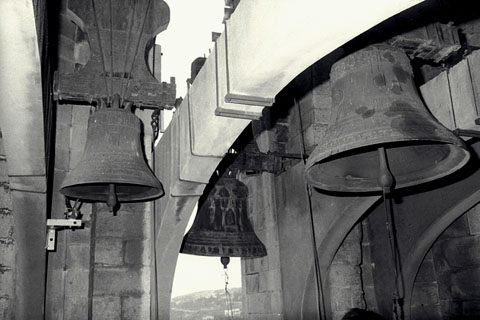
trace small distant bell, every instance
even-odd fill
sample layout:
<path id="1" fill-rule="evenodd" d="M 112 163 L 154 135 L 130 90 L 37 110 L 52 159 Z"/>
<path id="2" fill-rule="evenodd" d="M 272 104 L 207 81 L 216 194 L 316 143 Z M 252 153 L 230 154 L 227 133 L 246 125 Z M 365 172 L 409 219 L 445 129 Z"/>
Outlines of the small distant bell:
<path id="1" fill-rule="evenodd" d="M 262 242 L 257 237 L 249 220 L 247 212 L 248 204 L 247 200 L 248 196 L 248 188 L 234 177 L 227 174 L 218 180 L 216 184 L 210 189 L 207 195 L 202 196 L 199 202 L 199 208 L 192 227 L 184 237 L 180 253 L 182 253 L 205 256 L 228 257 L 262 257 L 267 254 L 266 249 Z M 222 258 L 222 265 L 225 259 Z"/>

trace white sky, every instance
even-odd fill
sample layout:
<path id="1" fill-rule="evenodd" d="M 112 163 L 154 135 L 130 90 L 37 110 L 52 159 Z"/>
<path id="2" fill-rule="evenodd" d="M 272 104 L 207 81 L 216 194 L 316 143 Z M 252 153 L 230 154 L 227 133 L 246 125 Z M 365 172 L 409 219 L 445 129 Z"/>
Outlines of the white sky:
<path id="1" fill-rule="evenodd" d="M 167 29 L 157 36 L 156 43 L 162 45 L 162 63 L 161 68 L 162 81 L 168 81 L 171 76 L 176 77 L 177 91 L 177 97 L 185 97 L 187 89 L 186 79 L 190 77 L 190 65 L 198 57 L 209 57 L 209 51 L 213 46 L 211 39 L 212 32 L 223 32 L 222 22 L 224 11 L 224 0 L 165 0 L 170 8 L 170 23 Z M 178 259 L 172 291 L 172 297 L 194 292 L 213 289 L 223 289 L 225 285 L 223 266 L 220 262 L 220 257 L 208 257 L 180 254 Z M 240 258 L 232 258 L 228 267 L 229 283 L 229 288 L 241 287 L 241 275 Z M 191 224 L 195 214 L 192 214 Z"/>
<path id="2" fill-rule="evenodd" d="M 211 39 L 212 32 L 223 32 L 223 26 L 222 22 L 224 11 L 224 0 L 168 0 L 166 1 L 170 8 L 170 23 L 167 30 L 157 35 L 156 42 L 162 46 L 162 64 L 161 68 L 162 81 L 169 81 L 170 76 L 176 77 L 177 91 L 177 97 L 185 97 L 186 91 L 186 79 L 190 77 L 190 67 L 192 62 L 198 57 L 209 57 L 209 51 L 213 46 Z"/>

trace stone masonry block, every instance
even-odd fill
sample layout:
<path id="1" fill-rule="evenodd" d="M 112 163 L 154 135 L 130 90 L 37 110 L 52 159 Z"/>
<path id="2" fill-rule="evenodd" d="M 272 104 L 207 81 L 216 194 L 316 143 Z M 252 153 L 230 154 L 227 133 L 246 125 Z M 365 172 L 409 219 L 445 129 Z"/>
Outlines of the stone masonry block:
<path id="1" fill-rule="evenodd" d="M 12 215 L 11 212 L 4 209 L 0 208 L 0 238 L 13 238 L 14 232 L 14 220 Z"/>
<path id="2" fill-rule="evenodd" d="M 313 127 L 314 135 L 314 144 L 315 146 L 319 144 L 323 141 L 324 136 L 328 126 L 327 124 L 319 123 L 315 123 L 311 126 Z"/>
<path id="3" fill-rule="evenodd" d="M 150 319 L 150 295 L 143 295 L 140 297 L 122 297 L 122 305 L 121 309 L 122 311 L 122 315 L 121 319 L 124 320 Z"/>
<path id="4" fill-rule="evenodd" d="M 4 214 L 6 215 L 10 213 L 12 211 L 10 211 L 13 206 L 9 188 L 8 189 L 8 184 L 0 184 L 0 208 L 5 209 L 0 212 L 0 214 Z"/>
<path id="5" fill-rule="evenodd" d="M 440 267 L 439 271 L 444 271 L 451 268 L 463 268 L 467 267 L 480 266 L 480 255 L 477 253 L 480 252 L 480 236 L 474 236 L 472 237 L 452 238 L 447 240 L 443 240 L 439 242 L 436 256 Z"/>
<path id="6" fill-rule="evenodd" d="M 140 269 L 122 267 L 108 268 L 101 267 L 95 269 L 94 284 L 95 282 L 94 294 L 100 295 L 104 294 L 115 295 L 132 295 L 139 296 L 149 289 L 148 283 L 145 283 L 145 279 L 149 277 L 149 268 L 138 268 Z"/>
<path id="7" fill-rule="evenodd" d="M 82 244 L 80 245 L 69 245 L 67 252 L 67 267 L 70 269 L 79 269 L 88 270 L 90 265 L 90 244 Z"/>
<path id="8" fill-rule="evenodd" d="M 71 131 L 70 145 L 71 147 L 71 162 L 70 166 L 72 170 L 75 167 L 77 162 L 80 160 L 82 155 L 85 148 L 87 135 L 87 130 L 86 126 L 80 125 L 73 125 Z"/>
<path id="9" fill-rule="evenodd" d="M 467 217 L 469 229 L 471 235 L 480 235 L 480 206 L 476 205 L 478 206 L 475 207 L 467 213 Z"/>
<path id="10" fill-rule="evenodd" d="M 90 244 L 91 232 L 90 221 L 86 220 L 84 215 L 82 218 L 83 222 L 83 226 L 84 227 L 73 230 L 72 231 L 69 235 L 69 242 L 72 244 Z M 82 211 L 82 215 L 84 213 L 83 209 Z M 82 208 L 84 207 L 83 205 Z"/>
<path id="11" fill-rule="evenodd" d="M 416 307 L 426 305 L 434 304 L 439 305 L 439 297 L 438 288 L 435 283 L 416 283 L 414 288 L 412 302 L 412 307 Z"/>
<path id="12" fill-rule="evenodd" d="M 278 246 L 273 246 L 269 248 L 267 248 L 267 256 L 266 256 L 268 264 L 269 270 L 281 269 L 280 268 L 280 255 L 279 246 L 277 245 Z"/>
<path id="13" fill-rule="evenodd" d="M 245 275 L 247 275 L 254 274 L 258 272 L 255 268 L 254 258 L 242 258 L 242 261 L 245 267 Z"/>
<path id="14" fill-rule="evenodd" d="M 452 298 L 460 300 L 465 300 L 480 299 L 480 267 L 472 268 L 462 269 L 452 274 L 449 285 L 451 289 L 451 294 Z"/>
<path id="15" fill-rule="evenodd" d="M 436 280 L 436 274 L 434 264 L 432 260 L 424 260 L 420 268 L 416 278 L 415 281 L 416 283 L 423 282 L 432 282 Z"/>
<path id="16" fill-rule="evenodd" d="M 278 235 L 278 231 L 277 226 L 271 223 L 270 222 L 268 226 L 267 224 L 266 231 L 265 241 L 264 243 L 267 248 L 278 247 L 279 242 Z"/>
<path id="17" fill-rule="evenodd" d="M 63 313 L 64 293 L 63 288 L 65 271 L 61 268 L 49 268 L 48 272 L 47 277 L 46 289 L 48 293 L 45 297 L 46 301 L 45 319 L 56 319 L 57 315 Z M 56 257 L 55 256 L 49 256 L 49 265 L 51 261 L 50 257 Z"/>
<path id="18" fill-rule="evenodd" d="M 280 270 L 269 270 L 258 274 L 260 275 L 258 276 L 259 280 L 259 290 L 258 292 L 281 291 L 282 286 Z"/>
<path id="19" fill-rule="evenodd" d="M 2 296 L 0 293 L 0 319 L 14 319 L 14 300 L 8 296 Z"/>
<path id="20" fill-rule="evenodd" d="M 73 73 L 75 69 L 75 65 L 74 61 L 70 60 L 67 56 L 60 56 L 59 55 L 57 68 L 59 72 L 64 73 Z"/>
<path id="21" fill-rule="evenodd" d="M 121 319 L 121 296 L 93 296 L 93 319 L 112 320 L 116 320 Z"/>
<path id="22" fill-rule="evenodd" d="M 286 153 L 300 154 L 302 151 L 302 147 L 301 149 L 302 144 L 302 140 L 300 134 L 295 134 L 297 135 L 291 135 L 289 140 L 286 145 Z"/>
<path id="23" fill-rule="evenodd" d="M 6 158 L 4 158 L 5 156 L 3 148 L 2 140 L 0 137 L 0 183 L 3 182 L 8 181 L 8 168 Z M 1 136 L 1 132 L 0 130 L 0 134 Z"/>
<path id="24" fill-rule="evenodd" d="M 88 298 L 89 274 L 88 270 L 70 269 L 66 272 L 65 287 L 65 302 L 64 308 L 65 314 L 69 314 L 69 319 L 78 320 L 84 319 L 87 317 L 88 303 Z"/>
<path id="25" fill-rule="evenodd" d="M 73 55 L 73 52 L 75 43 L 73 38 L 64 35 L 60 35 L 58 38 L 59 55 L 64 57 L 68 59 L 72 59 Z"/>
<path id="26" fill-rule="evenodd" d="M 333 311 L 337 311 L 344 314 L 346 312 L 350 309 L 355 307 L 360 308 L 365 308 L 360 287 L 356 288 L 332 288 L 331 293 L 331 303 Z"/>
<path id="27" fill-rule="evenodd" d="M 56 116 L 57 126 L 60 125 L 66 126 L 70 127 L 72 122 L 72 105 L 66 104 L 60 104 L 62 105 L 57 105 Z"/>
<path id="28" fill-rule="evenodd" d="M 133 239 L 125 241 L 125 253 L 124 260 L 126 264 L 137 265 L 142 265 L 149 266 L 151 262 L 150 256 L 151 254 L 150 245 L 150 241 L 148 240 Z"/>
<path id="29" fill-rule="evenodd" d="M 58 30 L 61 34 L 73 39 L 77 27 L 76 26 L 65 14 L 59 14 L 60 18 L 58 24 Z"/>
<path id="30" fill-rule="evenodd" d="M 247 309 L 249 313 L 259 313 L 263 314 L 272 312 L 271 311 L 271 298 L 270 293 L 266 292 L 268 293 L 256 293 L 248 295 L 247 296 Z"/>
<path id="31" fill-rule="evenodd" d="M 303 137 L 305 144 L 306 150 L 306 154 L 310 154 L 312 152 L 316 145 L 316 133 L 314 125 L 309 125 L 311 126 L 306 127 L 304 131 L 304 135 Z"/>
<path id="32" fill-rule="evenodd" d="M 135 238 L 140 239 L 144 238 L 144 233 L 147 223 L 147 219 L 146 215 L 136 212 L 118 211 L 114 217 L 109 211 L 97 211 L 97 221 L 96 230 L 97 234 L 102 234 L 103 236 L 116 237 L 127 239 Z"/>
<path id="33" fill-rule="evenodd" d="M 357 266 L 337 264 L 331 266 L 329 275 L 330 281 L 332 287 L 347 288 L 351 287 L 360 286 L 361 282 L 360 275 L 360 268 Z"/>
<path id="34" fill-rule="evenodd" d="M 275 291 L 270 294 L 271 299 L 271 310 L 274 314 L 278 314 L 283 312 L 283 295 L 281 291 Z"/>
<path id="35" fill-rule="evenodd" d="M 0 258 L 1 256 L 0 263 L 2 264 L 9 267 L 13 267 L 15 262 L 15 243 L 13 238 L 6 237 L 0 237 Z"/>
<path id="36" fill-rule="evenodd" d="M 147 214 L 150 212 L 151 208 L 151 204 L 148 202 L 134 202 L 130 203 L 122 203 L 120 209 L 120 211 L 125 211 L 134 213 L 138 215 Z M 104 208 L 106 208 L 105 205 Z M 107 210 L 109 209 L 104 209 Z"/>
<path id="37" fill-rule="evenodd" d="M 463 215 L 457 219 L 454 223 L 449 226 L 441 236 L 440 239 L 443 239 L 455 237 L 459 237 L 469 235 L 469 231 L 467 218 L 466 215 Z"/>
<path id="38" fill-rule="evenodd" d="M 88 120 L 90 115 L 90 107 L 82 106 L 74 106 L 72 110 L 72 125 L 77 125 L 84 128 L 87 128 L 88 124 Z"/>
<path id="39" fill-rule="evenodd" d="M 342 264 L 359 265 L 361 261 L 360 262 L 361 254 L 361 250 L 362 248 L 360 242 L 360 229 L 357 225 L 348 235 L 343 242 L 336 255 L 334 259 L 333 264 Z"/>
<path id="40" fill-rule="evenodd" d="M 59 169 L 65 171 L 69 171 L 70 167 L 70 150 L 66 148 L 62 148 L 57 145 L 57 149 L 55 151 L 55 170 Z"/>
<path id="41" fill-rule="evenodd" d="M 95 263 L 104 265 L 109 266 L 118 266 L 123 265 L 124 261 L 123 262 L 124 248 L 124 243 L 123 239 L 119 238 L 105 237 L 97 237 L 95 245 Z"/>
<path id="42" fill-rule="evenodd" d="M 257 273 L 252 273 L 254 274 L 249 274 L 245 275 L 246 288 L 246 292 L 247 294 L 258 293 L 259 291 L 259 274 Z"/>
<path id="43" fill-rule="evenodd" d="M 14 296 L 15 288 L 15 274 L 14 269 L 10 268 L 7 268 L 1 264 L 0 265 L 0 296 Z"/>

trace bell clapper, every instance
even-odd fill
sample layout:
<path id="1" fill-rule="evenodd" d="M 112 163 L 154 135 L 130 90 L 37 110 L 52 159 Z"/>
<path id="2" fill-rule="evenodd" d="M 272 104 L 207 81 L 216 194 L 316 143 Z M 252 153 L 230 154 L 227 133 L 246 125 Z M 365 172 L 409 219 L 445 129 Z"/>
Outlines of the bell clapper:
<path id="1" fill-rule="evenodd" d="M 109 208 L 111 213 L 112 212 L 113 212 L 115 207 L 117 204 L 117 197 L 115 189 L 115 184 L 111 183 L 110 185 L 109 183 L 109 191 L 107 201 L 107 205 Z"/>
<path id="2" fill-rule="evenodd" d="M 227 268 L 228 263 L 229 265 L 230 259 L 229 257 L 221 257 L 221 262 L 224 267 L 224 269 L 228 269 Z"/>

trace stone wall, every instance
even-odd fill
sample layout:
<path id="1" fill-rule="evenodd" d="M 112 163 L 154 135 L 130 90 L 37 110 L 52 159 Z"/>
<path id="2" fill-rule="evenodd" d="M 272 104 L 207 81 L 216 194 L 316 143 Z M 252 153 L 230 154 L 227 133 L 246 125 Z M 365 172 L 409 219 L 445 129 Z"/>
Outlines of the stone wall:
<path id="1" fill-rule="evenodd" d="M 0 131 L 0 258 L 0 319 L 14 319 L 15 303 L 15 238 L 14 218 L 12 210 L 12 201 L 10 193 L 7 166 L 7 161 L 5 151 L 3 147 L 3 142 L 1 130 Z"/>
<path id="2" fill-rule="evenodd" d="M 449 319 L 453 318 L 470 319 L 477 319 L 480 315 L 480 258 L 479 254 L 480 250 L 480 206 L 477 205 L 462 216 L 449 227 L 434 244 L 423 262 L 415 283 L 414 300 L 412 311 L 416 319 Z"/>
<path id="3" fill-rule="evenodd" d="M 267 256 L 260 258 L 243 258 L 241 263 L 242 271 L 243 309 L 245 319 L 259 320 L 262 319 L 283 319 L 282 286 L 280 267 L 280 257 L 278 237 L 277 218 L 277 214 L 274 190 L 273 174 L 269 173 L 264 173 L 256 176 L 244 177 L 242 180 L 247 186 L 249 190 L 249 217 L 256 234 L 265 246 L 267 251 Z"/>
<path id="4" fill-rule="evenodd" d="M 95 319 L 150 319 L 150 223 L 151 205 L 147 203 L 136 203 L 134 204 L 123 204 L 114 217 L 105 205 L 97 205 L 97 217 L 95 233 L 95 255 L 93 301 L 93 314 Z"/>

